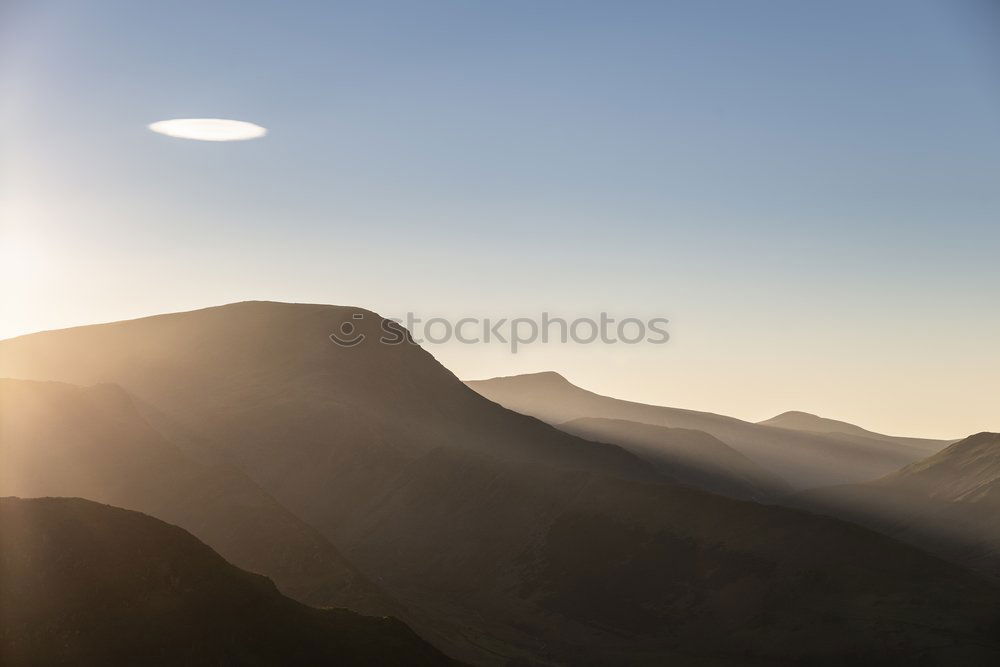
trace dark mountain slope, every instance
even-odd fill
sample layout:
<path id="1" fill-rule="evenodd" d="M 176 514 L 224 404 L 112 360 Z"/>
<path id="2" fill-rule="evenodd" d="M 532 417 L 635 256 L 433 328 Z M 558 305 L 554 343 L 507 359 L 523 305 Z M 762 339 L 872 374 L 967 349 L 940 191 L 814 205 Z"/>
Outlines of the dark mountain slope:
<path id="1" fill-rule="evenodd" d="M 184 527 L 241 567 L 273 577 L 287 595 L 319 605 L 344 606 L 374 613 L 397 611 L 387 598 L 352 566 L 325 537 L 288 511 L 247 477 L 229 466 L 196 464 L 166 441 L 138 413 L 130 397 L 119 386 L 107 384 L 85 388 L 61 383 L 0 379 L 0 495 L 37 496 L 77 496 L 139 510 Z"/>
<path id="2" fill-rule="evenodd" d="M 0 373 L 88 382 L 115 380 L 158 410 L 221 458 L 236 463 L 284 504 L 344 548 L 352 560 L 425 620 L 415 628 L 424 635 L 445 638 L 449 651 L 487 665 L 523 661 L 569 664 L 735 664 L 842 663 L 866 658 L 905 662 L 987 664 L 997 659 L 998 591 L 964 571 L 864 529 L 831 519 L 750 503 L 665 483 L 655 467 L 620 448 L 579 439 L 529 417 L 513 413 L 471 391 L 419 347 L 378 343 L 384 322 L 364 310 L 328 306 L 246 303 L 194 312 L 42 334 L 0 342 Z M 356 347 L 338 347 L 327 338 L 349 323 L 368 337 Z"/>
<path id="3" fill-rule="evenodd" d="M 969 437 L 954 444 L 943 451 L 886 477 L 883 482 L 888 486 L 919 492 L 928 497 L 949 502 L 961 502 L 971 504 L 987 501 L 993 498 L 992 488 L 1000 481 L 1000 434 L 984 432 Z"/>
<path id="4" fill-rule="evenodd" d="M 1000 579 L 1000 434 L 985 432 L 971 436 L 924 460 L 870 483 L 818 489 L 800 495 L 795 499 L 801 506 L 855 521 L 996 577 Z"/>
<path id="5" fill-rule="evenodd" d="M 0 663 L 7 665 L 209 665 L 230 664 L 253 665 L 442 665 L 450 662 L 398 621 L 363 616 L 343 610 L 317 610 L 283 597 L 268 579 L 237 569 L 185 531 L 142 514 L 75 498 L 0 499 Z"/>
<path id="6" fill-rule="evenodd" d="M 927 455 L 935 453 L 943 449 L 954 441 L 894 436 L 890 436 L 870 431 L 850 423 L 823 417 L 799 411 L 788 411 L 767 420 L 762 421 L 757 424 L 794 430 L 840 436 L 848 438 L 862 438 L 866 440 L 874 439 L 892 442 L 917 449 Z"/>
<path id="7" fill-rule="evenodd" d="M 575 420 L 559 425 L 561 430 L 590 440 L 615 444 L 651 462 L 670 481 L 736 498 L 761 500 L 789 492 L 788 484 L 716 438 L 704 432 L 687 429 L 674 429 L 621 420 L 588 418 Z"/>
<path id="8" fill-rule="evenodd" d="M 867 480 L 896 470 L 923 457 L 925 451 L 909 446 L 884 440 L 806 432 L 755 424 L 716 414 L 636 403 L 602 396 L 575 386 L 556 373 L 547 372 L 467 382 L 468 386 L 484 396 L 510 409 L 556 424 L 581 418 L 617 419 L 673 428 L 699 430 L 710 434 L 781 477 L 797 489 Z"/>
<path id="9" fill-rule="evenodd" d="M 568 664 L 790 664 L 800 660 L 808 664 L 889 664 L 893 662 L 987 664 L 1000 658 L 1000 646 L 992 637 L 1000 628 L 1000 592 L 960 569 L 862 529 L 814 515 L 732 500 L 680 486 L 633 482 L 590 473 L 521 467 L 493 460 L 475 460 L 445 448 L 414 466 L 355 554 L 363 561 L 394 569 L 398 590 L 409 600 L 424 586 L 451 591 L 449 610 L 474 609 L 481 622 L 468 624 L 465 631 L 479 644 L 509 655 L 513 646 L 533 657 Z M 387 557 L 400 542 L 410 545 L 404 570 Z"/>

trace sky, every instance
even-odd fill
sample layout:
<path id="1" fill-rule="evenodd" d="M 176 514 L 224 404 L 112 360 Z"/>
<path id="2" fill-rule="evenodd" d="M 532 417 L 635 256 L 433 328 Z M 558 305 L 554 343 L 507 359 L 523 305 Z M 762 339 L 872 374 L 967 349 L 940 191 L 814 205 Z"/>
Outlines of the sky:
<path id="1" fill-rule="evenodd" d="M 952 438 L 1000 426 L 1000 8 L 988 0 L 549 2 L 77 2 L 12 0 L 0 10 L 0 336 L 257 299 L 358 305 L 388 316 L 533 317 L 544 311 L 568 317 L 668 317 L 671 340 L 665 345 L 532 345 L 512 354 L 505 345 L 448 343 L 427 348 L 462 379 L 555 369 L 580 386 L 627 399 L 719 412 L 757 421 L 794 408 L 847 420 L 885 433 Z M 152 133 L 148 124 L 172 118 L 233 118 L 268 128 L 262 139 L 226 143 L 191 141 Z"/>

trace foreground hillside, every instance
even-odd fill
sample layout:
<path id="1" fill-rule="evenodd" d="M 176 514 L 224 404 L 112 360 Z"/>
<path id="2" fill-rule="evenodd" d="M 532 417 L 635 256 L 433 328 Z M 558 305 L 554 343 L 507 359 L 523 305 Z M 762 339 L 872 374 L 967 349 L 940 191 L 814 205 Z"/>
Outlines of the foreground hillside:
<path id="1" fill-rule="evenodd" d="M 1000 579 L 1000 434 L 984 432 L 971 436 L 924 460 L 870 483 L 819 489 L 797 496 L 795 501 L 802 506 L 845 518 L 888 534 Z"/>
<path id="2" fill-rule="evenodd" d="M 466 382 L 478 393 L 512 410 L 556 424 L 583 418 L 598 418 L 622 420 L 664 427 L 697 430 L 710 434 L 783 479 L 796 489 L 865 481 L 894 471 L 926 456 L 934 441 L 909 441 L 900 439 L 793 429 L 765 424 L 756 424 L 717 414 L 631 402 L 600 395 L 575 386 L 555 372 L 539 373 Z M 947 443 L 942 441 L 937 446 L 942 449 Z"/>
<path id="3" fill-rule="evenodd" d="M 1000 658 L 1000 592 L 965 571 L 857 526 L 797 511 L 743 502 L 667 482 L 656 465 L 622 448 L 581 439 L 504 408 L 470 390 L 418 346 L 380 344 L 383 320 L 361 309 L 299 304 L 243 303 L 211 309 L 32 335 L 0 343 L 0 374 L 79 383 L 115 382 L 157 411 L 208 457 L 231 461 L 282 504 L 344 550 L 350 560 L 413 611 L 413 627 L 457 656 L 483 664 L 537 663 L 572 664 L 786 664 L 797 661 L 838 665 L 863 658 L 898 663 L 991 664 Z M 354 348 L 339 347 L 328 339 L 349 322 L 368 338 Z"/>
<path id="4" fill-rule="evenodd" d="M 363 616 L 343 610 L 317 610 L 282 597 L 268 579 L 237 569 L 185 531 L 142 514 L 74 498 L 4 499 L 0 499 L 0 663 L 7 665 L 203 665 L 216 664 L 267 665 L 444 665 L 450 662 L 397 621 Z"/>
<path id="5" fill-rule="evenodd" d="M 132 398 L 118 385 L 104 384 L 85 388 L 63 383 L 0 379 L 0 496 L 76 496 L 140 511 L 187 529 L 237 566 L 272 577 L 286 595 L 319 606 L 342 606 L 368 613 L 399 613 L 387 597 L 350 564 L 330 541 L 281 505 L 262 488 L 230 465 L 202 463 L 179 451 L 140 415 Z"/>

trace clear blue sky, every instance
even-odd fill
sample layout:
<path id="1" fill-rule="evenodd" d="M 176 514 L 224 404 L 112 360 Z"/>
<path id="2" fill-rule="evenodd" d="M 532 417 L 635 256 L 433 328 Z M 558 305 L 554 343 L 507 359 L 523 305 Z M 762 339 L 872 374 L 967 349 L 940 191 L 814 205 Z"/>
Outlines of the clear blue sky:
<path id="1" fill-rule="evenodd" d="M 1 335 L 255 298 L 357 304 L 391 315 L 411 310 L 433 315 L 613 312 L 671 318 L 674 340 L 666 346 L 625 349 L 541 348 L 513 356 L 498 348 L 445 346 L 431 350 L 463 378 L 552 368 L 593 389 L 637 399 L 763 418 L 786 409 L 807 409 L 897 432 L 950 436 L 1000 426 L 1000 260 L 1000 8 L 987 0 L 584 2 L 14 2 L 0 10 L 0 162 L 5 270 Z M 180 116 L 247 119 L 271 130 L 263 140 L 223 144 L 178 140 L 150 133 L 147 123 Z"/>

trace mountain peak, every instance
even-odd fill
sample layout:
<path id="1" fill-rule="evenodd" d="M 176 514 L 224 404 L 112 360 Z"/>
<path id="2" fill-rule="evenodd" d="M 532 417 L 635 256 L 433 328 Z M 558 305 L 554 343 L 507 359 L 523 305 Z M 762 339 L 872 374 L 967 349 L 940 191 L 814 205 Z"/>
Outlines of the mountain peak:
<path id="1" fill-rule="evenodd" d="M 790 410 L 791 411 L 786 411 L 767 420 L 764 422 L 772 422 L 785 419 L 798 418 L 821 419 L 818 415 L 804 411 Z"/>
<path id="2" fill-rule="evenodd" d="M 538 384 L 542 383 L 551 384 L 572 385 L 563 375 L 555 371 L 541 371 L 539 372 L 519 374 L 508 376 L 500 376 L 478 380 L 471 380 L 467 382 L 492 382 L 496 381 Z"/>
<path id="3" fill-rule="evenodd" d="M 526 382 L 531 382 L 535 381 L 539 382 L 570 385 L 571 383 L 562 375 L 555 371 L 543 371 L 539 372 L 510 376 L 512 378 L 516 378 Z"/>
<path id="4" fill-rule="evenodd" d="M 858 432 L 863 430 L 858 426 L 838 420 L 828 418 L 804 411 L 790 410 L 779 414 L 769 419 L 757 423 L 763 425 L 789 429 L 819 432 Z"/>
<path id="5" fill-rule="evenodd" d="M 785 411 L 777 416 L 757 423 L 760 426 L 764 426 L 811 433 L 871 438 L 893 442 L 918 449 L 928 454 L 938 451 L 948 443 L 948 441 L 931 439 L 888 435 L 871 431 L 855 424 L 802 411 Z"/>

